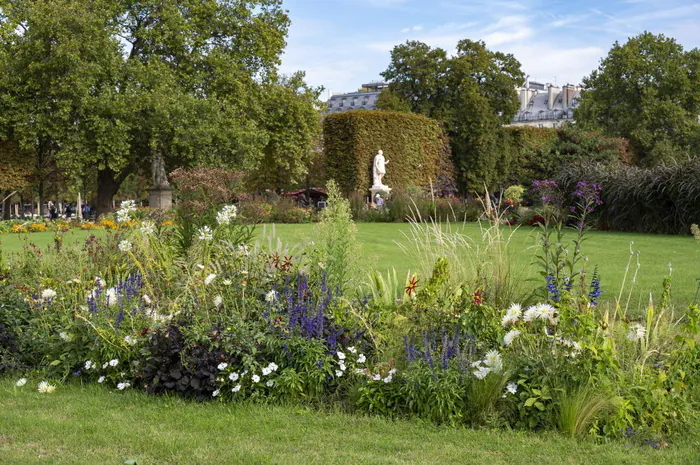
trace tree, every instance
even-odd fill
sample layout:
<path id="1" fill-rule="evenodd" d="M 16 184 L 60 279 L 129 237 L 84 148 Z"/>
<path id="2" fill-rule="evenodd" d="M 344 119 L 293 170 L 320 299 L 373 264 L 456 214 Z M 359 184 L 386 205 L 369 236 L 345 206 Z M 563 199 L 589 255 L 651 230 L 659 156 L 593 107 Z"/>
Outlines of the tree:
<path id="1" fill-rule="evenodd" d="M 700 50 L 694 49 L 686 52 L 674 39 L 645 32 L 621 45 L 617 41 L 599 67 L 583 80 L 584 88 L 580 106 L 576 113 L 576 123 L 588 129 L 600 130 L 607 136 L 628 138 L 643 164 L 650 165 L 689 154 L 697 154 L 697 148 L 700 141 L 700 128 L 697 123 L 700 112 L 700 94 L 696 91 L 700 86 Z"/>
<path id="2" fill-rule="evenodd" d="M 449 133 L 454 161 L 458 170 L 460 186 L 463 190 L 481 190 L 485 184 L 491 188 L 498 179 L 497 167 L 502 154 L 499 148 L 501 126 L 511 120 L 518 108 L 518 99 L 514 88 L 524 79 L 519 63 L 512 55 L 489 51 L 482 41 L 461 40 L 457 45 L 457 54 L 450 57 L 440 48 L 433 49 L 420 42 L 409 42 L 395 47 L 392 52 L 390 65 L 381 75 L 390 81 L 388 93 L 380 98 L 379 107 L 399 110 L 408 106 L 412 112 L 420 113 L 444 123 Z"/>
<path id="3" fill-rule="evenodd" d="M 109 211 L 113 197 L 126 177 L 140 169 L 148 170 L 153 157 L 163 157 L 169 170 L 196 162 L 254 168 L 270 137 L 261 123 L 264 84 L 273 79 L 285 42 L 289 20 L 279 0 L 185 0 L 96 0 L 89 2 L 78 0 L 0 0 L 2 34 L 0 80 L 0 113 L 8 114 L 0 123 L 7 137 L 16 138 L 39 153 L 56 156 L 59 164 L 74 174 L 97 170 L 98 211 Z"/>
<path id="4" fill-rule="evenodd" d="M 31 158 L 27 157 L 26 151 L 22 151 L 17 145 L 5 142 L 0 142 L 0 203 L 15 191 L 26 188 L 29 182 L 29 178 L 32 172 Z M 3 209 L 3 216 L 1 219 L 10 219 L 10 211 L 9 206 L 10 204 L 9 199 L 2 205 Z"/>

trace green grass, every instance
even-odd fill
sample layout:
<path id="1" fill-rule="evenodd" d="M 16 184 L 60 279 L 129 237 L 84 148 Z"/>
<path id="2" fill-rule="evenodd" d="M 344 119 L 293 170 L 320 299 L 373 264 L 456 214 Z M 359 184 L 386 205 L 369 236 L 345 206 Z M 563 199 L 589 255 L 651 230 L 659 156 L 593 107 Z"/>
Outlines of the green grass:
<path id="1" fill-rule="evenodd" d="M 640 251 L 641 266 L 631 302 L 633 307 L 642 308 L 647 305 L 650 290 L 657 301 L 660 296 L 662 279 L 669 274 L 669 262 L 673 265 L 672 295 L 675 303 L 682 307 L 691 302 L 695 296 L 700 276 L 700 243 L 690 237 L 592 231 L 582 250 L 589 260 L 588 270 L 598 265 L 603 291 L 602 299 L 608 306 L 618 295 L 630 254 L 630 241 L 634 242 L 633 248 Z M 416 269 L 416 261 L 402 252 L 397 243 L 407 243 L 406 235 L 411 227 L 405 223 L 359 223 L 357 227 L 357 236 L 363 247 L 362 261 L 368 268 L 383 271 L 395 268 L 402 279 L 410 269 Z M 536 228 L 521 227 L 514 234 L 511 242 L 512 258 L 518 265 L 527 268 L 526 278 L 536 279 L 536 271 L 532 264 L 535 259 Z M 291 244 L 312 240 L 313 224 L 297 225 L 275 225 L 276 236 L 286 243 Z M 24 235 L 2 235 L 0 239 L 4 252 L 21 251 Z M 42 248 L 53 244 L 53 233 L 35 233 L 25 236 Z M 83 240 L 90 234 L 99 232 L 72 230 L 65 235 L 65 243 Z M 468 223 L 460 227 L 464 234 L 476 239 L 480 237 L 479 224 Z M 258 236 L 272 231 L 272 226 L 258 227 Z M 629 285 L 633 269 L 627 279 Z"/>
<path id="2" fill-rule="evenodd" d="M 364 416 L 316 412 L 300 407 L 210 403 L 200 404 L 167 397 L 154 397 L 134 391 L 118 392 L 98 386 L 60 386 L 53 394 L 38 394 L 32 381 L 22 388 L 15 388 L 11 379 L 0 380 L 0 463 L 28 465 L 38 463 L 65 464 L 119 464 L 134 458 L 140 464 L 205 464 L 254 463 L 305 464 L 309 463 L 388 464 L 406 463 L 515 464 L 654 464 L 659 463 L 688 464 L 697 463 L 700 444 L 690 438 L 660 450 L 616 443 L 602 444 L 567 439 L 554 433 L 538 434 L 438 427 L 415 421 L 398 421 Z"/>

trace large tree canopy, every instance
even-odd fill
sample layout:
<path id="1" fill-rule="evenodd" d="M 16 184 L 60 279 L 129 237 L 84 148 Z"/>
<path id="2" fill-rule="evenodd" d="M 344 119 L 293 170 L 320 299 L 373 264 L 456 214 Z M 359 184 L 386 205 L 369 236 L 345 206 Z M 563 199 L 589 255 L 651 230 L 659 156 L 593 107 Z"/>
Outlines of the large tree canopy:
<path id="1" fill-rule="evenodd" d="M 409 41 L 392 49 L 390 66 L 381 75 L 390 82 L 389 89 L 380 95 L 378 108 L 400 111 L 407 109 L 416 113 L 420 113 L 443 122 L 449 133 L 455 162 L 459 172 L 461 188 L 469 190 L 479 190 L 485 184 L 490 187 L 495 180 L 499 161 L 498 136 L 501 126 L 510 121 L 518 108 L 518 99 L 514 88 L 522 82 L 523 76 L 519 63 L 512 55 L 488 50 L 482 41 L 461 40 L 457 45 L 456 55 L 449 57 L 447 52 L 439 48 L 434 49 L 421 42 Z"/>
<path id="2" fill-rule="evenodd" d="M 300 128 L 286 122 L 280 125 L 270 124 L 268 97 L 278 102 L 283 82 L 276 72 L 284 46 L 289 20 L 279 0 L 126 0 L 47 0 L 40 2 L 28 0 L 0 0 L 0 130 L 6 139 L 15 140 L 44 157 L 56 157 L 59 164 L 74 173 L 96 172 L 98 181 L 98 210 L 107 211 L 122 181 L 138 169 L 147 170 L 153 157 L 163 156 L 169 169 L 197 162 L 248 168 L 255 168 L 264 154 L 273 153 L 285 137 L 273 132 L 279 127 L 297 134 Z M 309 137 L 297 138 L 285 145 L 297 143 L 310 147 Z M 307 102 L 313 108 L 315 98 Z"/>
<path id="3" fill-rule="evenodd" d="M 616 42 L 597 70 L 583 80 L 584 90 L 580 107 L 576 113 L 577 124 L 589 129 L 600 130 L 608 136 L 628 138 L 643 163 L 650 165 L 680 156 L 684 158 L 689 154 L 697 155 L 700 138 L 698 119 L 700 112 L 700 53 L 697 48 L 686 52 L 674 39 L 646 32 L 621 45 Z"/>

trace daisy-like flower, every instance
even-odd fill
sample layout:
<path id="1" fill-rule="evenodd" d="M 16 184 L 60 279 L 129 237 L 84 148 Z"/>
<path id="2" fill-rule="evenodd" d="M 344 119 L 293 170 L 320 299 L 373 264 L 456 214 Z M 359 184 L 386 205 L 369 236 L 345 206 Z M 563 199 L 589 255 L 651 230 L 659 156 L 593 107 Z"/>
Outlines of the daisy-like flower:
<path id="1" fill-rule="evenodd" d="M 118 299 L 118 292 L 116 288 L 109 288 L 105 293 L 105 302 L 107 306 L 113 306 L 117 303 Z"/>
<path id="2" fill-rule="evenodd" d="M 128 345 L 133 346 L 137 344 L 138 342 L 136 339 L 131 337 L 131 336 L 128 335 L 124 337 L 124 340 Z"/>
<path id="3" fill-rule="evenodd" d="M 487 367 L 483 366 L 479 366 L 476 370 L 472 372 L 475 377 L 479 379 L 483 379 L 489 374 L 491 370 Z"/>
<path id="4" fill-rule="evenodd" d="M 217 369 L 221 371 L 222 370 L 226 369 L 228 366 L 228 364 L 224 362 L 223 362 L 219 364 L 218 363 Z"/>
<path id="5" fill-rule="evenodd" d="M 229 374 L 228 378 L 232 381 L 234 382 L 238 380 L 240 376 L 239 375 L 237 372 L 232 372 L 234 373 Z"/>
<path id="6" fill-rule="evenodd" d="M 260 380 L 260 376 L 256 375 L 258 374 L 253 374 L 251 378 L 254 383 L 258 383 Z"/>
<path id="7" fill-rule="evenodd" d="M 226 286 L 230 286 L 232 283 L 233 282 L 229 279 L 225 279 L 222 283 Z"/>
<path id="8" fill-rule="evenodd" d="M 198 239 L 201 241 L 209 241 L 213 240 L 213 233 L 210 227 L 208 226 L 204 226 L 198 230 Z"/>
<path id="9" fill-rule="evenodd" d="M 343 371 L 341 370 L 336 370 L 335 372 L 337 377 L 342 377 L 343 375 Z"/>
<path id="10" fill-rule="evenodd" d="M 361 364 L 366 362 L 366 358 L 364 354 L 361 354 L 358 356 L 357 363 Z"/>
<path id="11" fill-rule="evenodd" d="M 339 351 L 338 350 L 337 355 L 340 360 L 344 360 L 346 357 L 346 356 L 343 352 Z"/>
<path id="12" fill-rule="evenodd" d="M 538 314 L 538 310 L 537 310 L 536 306 L 530 306 L 524 313 L 523 317 L 523 321 L 528 322 L 530 322 L 536 319 Z"/>
<path id="13" fill-rule="evenodd" d="M 646 335 L 646 328 L 638 323 L 630 325 L 630 330 L 627 336 L 628 339 L 635 342 L 644 339 Z"/>
<path id="14" fill-rule="evenodd" d="M 20 387 L 24 386 L 27 383 L 28 379 L 26 378 L 20 378 L 15 384 L 15 386 Z"/>
<path id="15" fill-rule="evenodd" d="M 490 368 L 493 372 L 497 373 L 501 372 L 503 367 L 502 360 L 500 353 L 496 350 L 492 350 L 487 352 L 484 359 L 484 364 Z"/>
<path id="16" fill-rule="evenodd" d="M 213 302 L 214 306 L 218 307 L 222 305 L 223 301 L 223 299 L 221 295 L 217 295 L 213 300 Z"/>
<path id="17" fill-rule="evenodd" d="M 118 359 L 114 359 L 108 362 L 109 366 L 116 367 L 118 365 L 119 361 Z"/>
<path id="18" fill-rule="evenodd" d="M 543 320 L 549 320 L 552 324 L 556 324 L 556 317 L 555 319 L 556 309 L 552 306 L 548 304 L 544 303 L 543 304 L 539 304 L 535 306 L 536 310 L 536 317 Z"/>
<path id="19" fill-rule="evenodd" d="M 85 370 L 89 370 L 95 368 L 95 365 L 93 361 L 89 360 L 87 361 L 86 361 L 84 366 Z"/>
<path id="20" fill-rule="evenodd" d="M 65 332 L 61 332 L 60 331 L 59 336 L 62 340 L 66 342 L 70 342 L 71 341 L 71 337 L 66 333 Z"/>
<path id="21" fill-rule="evenodd" d="M 212 392 L 212 397 L 217 397 L 219 395 L 220 391 L 219 389 L 216 390 Z"/>
<path id="22" fill-rule="evenodd" d="M 119 390 L 123 390 L 131 386 L 130 383 L 127 382 L 117 383 L 117 389 Z"/>
<path id="23" fill-rule="evenodd" d="M 209 285 L 214 281 L 217 276 L 216 274 L 212 273 L 211 273 L 204 279 L 204 283 L 205 285 Z"/>
<path id="24" fill-rule="evenodd" d="M 103 383 L 105 380 L 106 379 L 105 376 L 101 376 L 101 378 L 100 376 L 97 382 L 99 383 Z"/>
<path id="25" fill-rule="evenodd" d="M 266 382 L 266 386 L 269 387 L 273 387 L 274 385 L 274 381 L 272 380 L 270 380 Z"/>
<path id="26" fill-rule="evenodd" d="M 236 392 L 240 391 L 241 387 L 241 385 L 239 384 L 235 386 L 232 390 L 232 392 Z"/>
<path id="27" fill-rule="evenodd" d="M 41 294 L 42 299 L 46 300 L 50 300 L 56 297 L 57 294 L 55 290 L 51 289 L 44 289 Z"/>
<path id="28" fill-rule="evenodd" d="M 518 321 L 522 315 L 522 309 L 520 305 L 514 303 L 507 309 L 506 313 L 502 319 L 502 326 L 505 327 Z"/>
<path id="29" fill-rule="evenodd" d="M 269 303 L 273 303 L 277 298 L 277 292 L 274 290 L 272 290 L 268 292 L 265 297 L 265 301 Z"/>
<path id="30" fill-rule="evenodd" d="M 41 393 L 50 393 L 55 391 L 55 386 L 52 385 L 45 381 L 42 381 L 38 386 L 38 392 Z"/>
<path id="31" fill-rule="evenodd" d="M 155 226 L 153 222 L 148 221 L 144 221 L 141 226 L 140 231 L 145 235 L 152 235 L 155 231 Z"/>
<path id="32" fill-rule="evenodd" d="M 515 383 L 510 382 L 512 383 L 507 384 L 506 389 L 507 392 L 511 394 L 516 394 L 516 393 L 518 389 L 518 385 Z"/>
<path id="33" fill-rule="evenodd" d="M 123 252 L 127 252 L 131 251 L 132 247 L 132 243 L 127 240 L 123 240 L 119 242 L 118 246 L 119 250 Z"/>
<path id="34" fill-rule="evenodd" d="M 521 334 L 521 331 L 517 330 L 512 330 L 507 333 L 506 334 L 503 339 L 505 347 L 506 346 L 508 346 L 512 344 L 513 340 Z"/>
<path id="35" fill-rule="evenodd" d="M 144 302 L 148 305 L 151 305 L 152 303 L 152 299 L 146 294 L 144 294 L 142 298 Z"/>
<path id="36" fill-rule="evenodd" d="M 236 217 L 237 213 L 237 209 L 235 205 L 227 205 L 222 208 L 222 210 L 217 213 L 217 223 L 220 225 L 227 225 Z"/>

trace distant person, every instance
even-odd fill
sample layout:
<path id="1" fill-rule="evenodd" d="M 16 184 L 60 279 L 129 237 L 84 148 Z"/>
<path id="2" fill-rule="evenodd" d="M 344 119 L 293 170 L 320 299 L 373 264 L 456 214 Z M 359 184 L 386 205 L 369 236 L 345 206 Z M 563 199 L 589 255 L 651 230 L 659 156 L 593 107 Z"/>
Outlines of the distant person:
<path id="1" fill-rule="evenodd" d="M 53 220 L 57 219 L 58 215 L 55 205 L 51 204 L 51 205 L 49 208 L 49 217 L 52 221 Z"/>
<path id="2" fill-rule="evenodd" d="M 376 194 L 374 204 L 375 202 L 375 206 L 379 209 L 383 207 L 384 203 L 384 199 L 378 194 Z"/>
<path id="3" fill-rule="evenodd" d="M 66 219 L 70 219 L 72 215 L 73 211 L 73 208 L 71 204 L 66 204 L 65 211 Z"/>
<path id="4" fill-rule="evenodd" d="M 88 205 L 87 203 L 82 206 L 82 215 L 84 220 L 89 220 L 91 211 L 89 204 Z"/>

